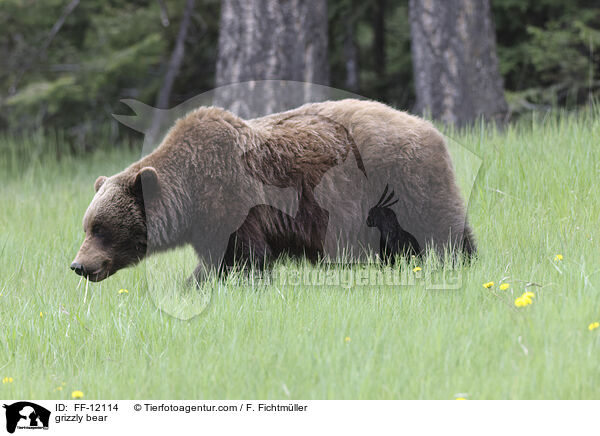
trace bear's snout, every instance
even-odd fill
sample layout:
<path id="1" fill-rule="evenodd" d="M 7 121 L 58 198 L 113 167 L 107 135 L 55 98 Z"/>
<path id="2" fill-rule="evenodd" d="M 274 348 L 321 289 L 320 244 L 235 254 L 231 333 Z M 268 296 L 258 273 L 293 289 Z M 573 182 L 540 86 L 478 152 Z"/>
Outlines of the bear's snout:
<path id="1" fill-rule="evenodd" d="M 93 282 L 101 281 L 110 276 L 112 272 L 109 267 L 108 261 L 101 262 L 103 263 L 97 267 L 93 264 L 89 265 L 86 265 L 80 262 L 76 259 L 71 263 L 70 268 L 77 274 L 86 278 Z"/>
<path id="2" fill-rule="evenodd" d="M 76 274 L 80 275 L 84 275 L 85 271 L 83 265 L 75 261 L 71 263 L 70 267 Z"/>
<path id="3" fill-rule="evenodd" d="M 100 277 L 102 275 L 100 270 L 93 271 L 90 265 L 86 266 L 82 263 L 81 263 L 76 259 L 71 263 L 70 268 L 78 275 L 82 276 L 91 280 L 92 281 L 97 281 Z"/>
<path id="4" fill-rule="evenodd" d="M 111 267 L 112 262 L 107 252 L 99 247 L 97 242 L 94 238 L 86 237 L 80 249 L 75 258 L 70 265 L 70 268 L 77 274 L 84 277 L 89 280 L 95 282 L 103 280 L 112 274 Z"/>

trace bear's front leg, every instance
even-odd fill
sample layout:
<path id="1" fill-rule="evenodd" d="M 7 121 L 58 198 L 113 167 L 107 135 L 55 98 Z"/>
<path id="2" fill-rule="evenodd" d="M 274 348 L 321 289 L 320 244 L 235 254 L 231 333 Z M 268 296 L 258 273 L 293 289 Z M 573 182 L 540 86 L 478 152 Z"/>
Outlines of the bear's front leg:
<path id="1" fill-rule="evenodd" d="M 207 265 L 206 261 L 201 261 L 194 271 L 192 276 L 188 279 L 188 283 L 199 286 L 214 274 L 220 279 L 225 279 L 231 270 L 238 268 L 249 273 L 252 268 L 262 272 L 266 265 L 266 261 L 271 260 L 272 254 L 270 248 L 262 238 L 251 238 L 240 229 L 230 235 L 227 246 L 219 262 L 211 262 Z"/>
<path id="2" fill-rule="evenodd" d="M 229 237 L 220 233 L 219 237 L 214 237 L 210 239 L 197 240 L 192 244 L 199 258 L 199 263 L 187 281 L 188 286 L 194 285 L 199 288 L 203 283 L 213 277 L 218 277 L 221 264 L 226 252 Z"/>
<path id="3" fill-rule="evenodd" d="M 255 228 L 253 234 L 248 234 L 246 229 L 243 224 L 242 227 L 235 232 L 231 234 L 228 244 L 219 269 L 219 278 L 225 278 L 233 268 L 248 273 L 253 269 L 259 272 L 263 271 L 267 263 L 272 260 L 272 251 L 261 231 Z"/>
<path id="4" fill-rule="evenodd" d="M 210 278 L 211 272 L 215 269 L 209 268 L 201 261 L 194 270 L 191 275 L 186 281 L 186 286 L 190 287 L 194 286 L 199 289 L 200 285 L 205 282 Z"/>

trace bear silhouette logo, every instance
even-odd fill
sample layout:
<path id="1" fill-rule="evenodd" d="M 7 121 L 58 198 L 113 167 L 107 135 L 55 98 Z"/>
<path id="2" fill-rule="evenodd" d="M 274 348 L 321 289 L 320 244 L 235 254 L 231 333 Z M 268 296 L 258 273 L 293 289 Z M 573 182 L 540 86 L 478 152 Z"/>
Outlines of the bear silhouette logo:
<path id="1" fill-rule="evenodd" d="M 17 428 L 22 429 L 48 429 L 50 416 L 51 412 L 45 408 L 30 402 L 22 401 L 7 405 L 2 405 L 6 410 L 6 428 L 9 433 L 14 433 Z"/>

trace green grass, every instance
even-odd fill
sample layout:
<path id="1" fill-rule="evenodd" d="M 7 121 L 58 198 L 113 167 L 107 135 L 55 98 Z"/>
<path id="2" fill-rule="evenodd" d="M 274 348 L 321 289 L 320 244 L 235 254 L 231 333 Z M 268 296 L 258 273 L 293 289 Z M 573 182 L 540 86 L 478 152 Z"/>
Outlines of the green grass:
<path id="1" fill-rule="evenodd" d="M 448 134 L 461 186 L 466 190 L 477 173 L 469 205 L 470 220 L 478 239 L 480 258 L 462 270 L 462 286 L 458 290 L 430 291 L 421 278 L 412 286 L 304 286 L 254 279 L 243 282 L 210 282 L 201 294 L 179 293 L 173 284 L 190 273 L 194 260 L 189 250 L 156 257 L 87 288 L 68 267 L 82 240 L 81 218 L 93 194 L 92 184 L 98 175 L 115 173 L 140 156 L 132 150 L 100 151 L 90 156 L 47 158 L 56 138 L 0 139 L 0 378 L 13 377 L 13 383 L 0 384 L 0 398 L 69 398 L 72 390 L 82 390 L 87 398 L 228 398 L 453 399 L 459 392 L 471 399 L 600 398 L 600 329 L 588 331 L 588 324 L 600 319 L 600 236 L 598 218 L 600 214 L 600 121 L 597 110 L 577 115 L 557 114 L 511 126 L 502 132 L 478 129 Z M 513 303 L 530 281 L 541 286 L 529 286 L 536 295 L 532 305 L 517 309 Z M 477 174 L 479 161 L 459 147 L 459 142 L 484 159 Z M 501 280 L 512 284 L 508 291 L 497 290 Z M 304 265 L 278 265 L 279 271 Z M 496 286 L 488 290 L 481 283 L 494 281 Z M 565 257 L 560 263 L 553 260 L 558 252 Z M 178 258 L 188 264 L 181 269 Z"/>

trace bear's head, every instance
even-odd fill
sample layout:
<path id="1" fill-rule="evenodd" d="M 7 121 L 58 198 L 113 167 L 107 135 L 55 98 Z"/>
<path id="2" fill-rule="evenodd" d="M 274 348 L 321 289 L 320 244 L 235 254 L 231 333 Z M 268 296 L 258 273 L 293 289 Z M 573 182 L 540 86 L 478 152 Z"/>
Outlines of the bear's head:
<path id="1" fill-rule="evenodd" d="M 137 263 L 146 255 L 148 240 L 144 196 L 148 199 L 152 193 L 158 190 L 159 182 L 156 170 L 151 167 L 145 167 L 138 170 L 129 169 L 109 178 L 101 176 L 97 179 L 94 186 L 96 193 L 83 218 L 83 226 L 85 238 L 71 266 L 72 270 L 94 282 L 101 281 L 123 268 Z"/>

